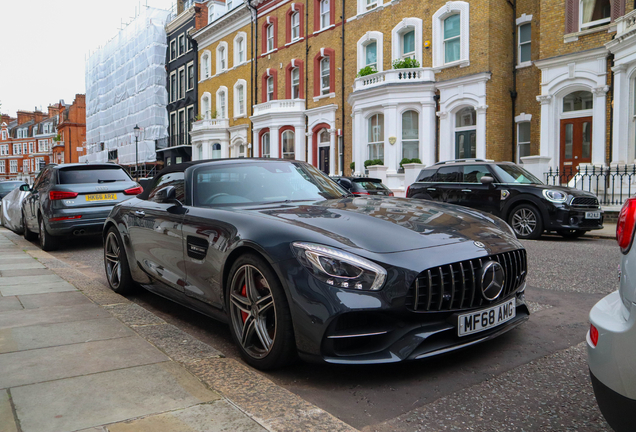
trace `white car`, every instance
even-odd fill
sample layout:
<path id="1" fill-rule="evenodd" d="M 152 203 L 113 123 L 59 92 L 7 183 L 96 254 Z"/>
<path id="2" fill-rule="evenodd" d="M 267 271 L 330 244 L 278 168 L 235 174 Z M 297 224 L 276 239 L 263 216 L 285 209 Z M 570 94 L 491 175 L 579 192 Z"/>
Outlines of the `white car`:
<path id="1" fill-rule="evenodd" d="M 0 203 L 0 224 L 5 227 L 19 234 L 23 232 L 22 216 L 21 207 L 22 202 L 28 194 L 28 185 L 22 182 L 16 182 L 17 184 L 12 190 L 1 198 Z"/>
<path id="2" fill-rule="evenodd" d="M 600 409 L 610 426 L 617 432 L 636 430 L 636 246 L 633 246 L 636 223 L 636 196 L 626 201 L 621 211 L 617 225 L 617 240 L 623 254 L 619 273 L 620 279 L 619 290 L 605 297 L 594 306 L 590 313 L 591 326 L 587 335 L 588 361 L 594 392 Z"/>

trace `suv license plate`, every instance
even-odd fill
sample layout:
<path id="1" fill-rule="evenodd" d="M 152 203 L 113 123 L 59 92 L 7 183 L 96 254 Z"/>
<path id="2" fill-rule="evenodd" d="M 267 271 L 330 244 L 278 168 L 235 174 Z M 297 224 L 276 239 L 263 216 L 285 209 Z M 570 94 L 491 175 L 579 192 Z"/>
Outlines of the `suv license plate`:
<path id="1" fill-rule="evenodd" d="M 597 211 L 595 212 L 586 212 L 585 215 L 585 219 L 600 219 L 601 215 L 601 213 Z"/>
<path id="2" fill-rule="evenodd" d="M 117 194 L 113 193 L 107 193 L 105 194 L 92 194 L 86 195 L 86 201 L 90 202 L 95 201 L 117 200 Z"/>
<path id="3" fill-rule="evenodd" d="M 512 319 L 516 316 L 516 302 L 514 297 L 504 303 L 489 308 L 466 314 L 458 315 L 458 336 L 464 336 L 484 331 L 504 323 Z"/>

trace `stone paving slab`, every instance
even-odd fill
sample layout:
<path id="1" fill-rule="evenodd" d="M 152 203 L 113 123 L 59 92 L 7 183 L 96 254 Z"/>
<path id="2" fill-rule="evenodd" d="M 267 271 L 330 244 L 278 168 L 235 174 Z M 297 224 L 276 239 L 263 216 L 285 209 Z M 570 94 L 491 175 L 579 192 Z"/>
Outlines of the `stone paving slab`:
<path id="1" fill-rule="evenodd" d="M 24 275 L 24 270 L 4 270 L 0 272 L 0 277 L 16 277 Z M 30 276 L 45 275 L 55 275 L 52 271 L 47 268 L 40 269 L 30 269 L 28 272 Z"/>
<path id="2" fill-rule="evenodd" d="M 195 405 L 220 399 L 219 395 L 209 390 L 174 361 L 130 368 L 13 388 L 11 391 L 18 418 L 23 432 L 64 432 L 90 428 L 172 410 L 181 409 Z M 162 428 L 156 432 L 179 432 L 181 431 Z"/>
<path id="3" fill-rule="evenodd" d="M 267 431 L 262 426 L 247 417 L 236 408 L 225 401 L 221 400 L 209 404 L 205 404 L 131 421 L 106 426 L 107 432 L 152 432 L 163 431 L 196 432 L 234 432 L 238 431 L 253 432 Z"/>
<path id="4" fill-rule="evenodd" d="M 63 281 L 60 277 L 54 274 L 49 275 L 29 276 L 5 277 L 0 277 L 0 287 L 6 286 L 21 285 L 33 285 L 49 283 L 53 283 Z"/>
<path id="5" fill-rule="evenodd" d="M 0 390 L 0 432 L 18 432 L 18 430 L 13 414 L 9 395 L 6 390 Z"/>
<path id="6" fill-rule="evenodd" d="M 87 321 L 79 321 L 64 323 L 38 325 L 0 330 L 0 354 L 21 351 L 87 342 L 135 336 L 134 332 L 114 318 L 107 318 Z"/>
<path id="7" fill-rule="evenodd" d="M 131 303 L 126 304 L 119 304 L 107 306 L 102 306 L 107 310 L 127 325 L 133 327 L 150 325 L 165 324 L 165 321 L 137 304 Z"/>
<path id="8" fill-rule="evenodd" d="M 148 341 L 161 350 L 174 360 L 180 362 L 195 361 L 206 358 L 215 357 L 222 357 L 222 353 L 213 348 L 174 326 L 169 324 L 138 327 L 134 330 Z"/>
<path id="9" fill-rule="evenodd" d="M 78 304 L 80 305 L 60 306 L 56 306 L 20 311 L 10 311 L 0 314 L 0 329 L 43 324 L 97 319 L 112 317 L 109 313 L 100 307 L 93 304 Z"/>
<path id="10" fill-rule="evenodd" d="M 25 284 L 19 285 L 10 285 L 0 286 L 0 293 L 2 296 L 25 295 L 51 293 L 65 292 L 72 291 L 76 291 L 77 289 L 66 281 L 61 280 L 58 282 L 50 282 L 26 285 Z M 12 278 L 5 278 L 8 279 L 14 279 Z M 1 281 L 4 278 L 0 278 Z"/>
<path id="11" fill-rule="evenodd" d="M 23 295 L 17 296 L 21 303 L 25 309 L 33 309 L 42 307 L 67 306 L 85 304 L 92 304 L 90 300 L 79 291 L 50 293 L 41 294 Z"/>
<path id="12" fill-rule="evenodd" d="M 0 296 L 0 312 L 15 310 L 20 310 L 24 309 L 23 305 L 22 305 L 17 296 L 12 296 L 4 297 Z"/>
<path id="13" fill-rule="evenodd" d="M 21 253 L 17 252 L 19 253 L 4 256 L 0 257 L 0 264 L 15 263 L 23 261 L 34 261 L 34 258 L 24 253 Z M 1 249 L 3 247 L 1 246 L 0 246 Z"/>
<path id="14" fill-rule="evenodd" d="M 125 338 L 98 341 L 18 352 L 0 354 L 0 368 L 3 372 L 0 376 L 0 389 L 71 377 L 136 366 L 168 361 L 170 359 L 150 344 L 139 337 L 134 336 Z"/>
<path id="15" fill-rule="evenodd" d="M 22 260 L 16 261 L 9 263 L 5 263 L 0 260 L 0 271 L 13 270 L 20 270 L 39 269 L 43 269 L 46 267 L 34 259 L 29 260 L 31 261 Z"/>

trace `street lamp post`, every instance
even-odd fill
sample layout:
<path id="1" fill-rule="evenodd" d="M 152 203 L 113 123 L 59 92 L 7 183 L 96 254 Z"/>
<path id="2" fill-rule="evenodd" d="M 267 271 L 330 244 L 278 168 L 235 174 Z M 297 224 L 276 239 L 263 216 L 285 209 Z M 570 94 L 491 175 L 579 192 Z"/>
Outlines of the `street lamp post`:
<path id="1" fill-rule="evenodd" d="M 138 167 L 138 140 L 140 132 L 140 129 L 137 124 L 134 128 L 135 141 L 136 151 L 136 178 L 137 182 L 139 180 Z"/>

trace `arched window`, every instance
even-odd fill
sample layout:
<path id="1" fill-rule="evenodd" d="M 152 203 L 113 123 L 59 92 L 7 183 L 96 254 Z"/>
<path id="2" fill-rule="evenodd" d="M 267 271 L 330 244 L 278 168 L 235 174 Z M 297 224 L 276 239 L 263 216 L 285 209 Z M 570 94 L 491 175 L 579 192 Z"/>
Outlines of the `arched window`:
<path id="1" fill-rule="evenodd" d="M 216 118 L 220 118 L 223 119 L 227 118 L 227 89 L 224 85 L 218 89 L 217 93 L 216 110 Z"/>
<path id="2" fill-rule="evenodd" d="M 378 71 L 377 64 L 377 42 L 373 41 L 364 47 L 365 53 L 365 66 L 371 66 L 374 70 Z"/>
<path id="3" fill-rule="evenodd" d="M 239 32 L 234 39 L 234 66 L 240 65 L 246 61 L 246 42 L 247 38 L 245 32 Z"/>
<path id="4" fill-rule="evenodd" d="M 267 101 L 270 101 L 274 99 L 274 77 L 270 75 L 267 79 Z"/>
<path id="5" fill-rule="evenodd" d="M 211 117 L 211 105 L 210 94 L 206 92 L 202 97 L 201 101 L 201 105 L 202 117 L 205 119 L 210 119 Z"/>
<path id="6" fill-rule="evenodd" d="M 368 119 L 368 159 L 372 160 L 377 159 L 384 160 L 384 114 L 375 114 Z"/>
<path id="7" fill-rule="evenodd" d="M 586 91 L 576 91 L 565 96 L 563 100 L 563 112 L 577 111 L 586 110 L 591 110 L 593 107 L 593 93 Z"/>
<path id="8" fill-rule="evenodd" d="M 320 62 L 320 94 L 325 95 L 330 93 L 330 57 L 324 57 Z"/>
<path id="9" fill-rule="evenodd" d="M 285 159 L 295 159 L 294 145 L 294 141 L 295 135 L 293 131 L 287 130 L 282 133 L 282 157 Z"/>
<path id="10" fill-rule="evenodd" d="M 245 152 L 246 148 L 244 144 L 241 143 L 238 148 L 238 153 L 239 151 L 238 157 L 241 158 L 245 158 L 246 156 Z"/>
<path id="11" fill-rule="evenodd" d="M 401 35 L 401 59 L 410 58 L 415 58 L 415 30 L 409 30 L 402 34 Z"/>
<path id="12" fill-rule="evenodd" d="M 266 30 L 267 52 L 271 51 L 275 48 L 274 39 L 274 24 L 269 24 L 266 29 Z"/>
<path id="13" fill-rule="evenodd" d="M 291 70 L 291 98 L 294 99 L 298 99 L 300 96 L 300 72 L 298 67 L 296 67 Z"/>
<path id="14" fill-rule="evenodd" d="M 402 158 L 406 158 L 410 159 L 419 158 L 419 116 L 417 112 L 412 110 L 402 113 Z"/>
<path id="15" fill-rule="evenodd" d="M 211 154 L 212 159 L 220 159 L 221 157 L 221 147 L 220 143 L 214 143 L 212 146 L 212 156 Z"/>
<path id="16" fill-rule="evenodd" d="M 271 156 L 270 139 L 270 134 L 271 133 L 267 132 L 261 135 L 261 157 L 266 158 L 270 158 Z"/>
<path id="17" fill-rule="evenodd" d="M 433 67 L 438 68 L 469 65 L 470 24 L 470 19 L 469 15 L 470 7 L 469 3 L 464 1 L 450 1 L 436 11 L 433 17 Z"/>
<path id="18" fill-rule="evenodd" d="M 246 101 L 245 103 L 246 95 L 246 80 L 240 79 L 234 84 L 234 97 L 233 101 L 234 111 L 234 117 L 240 117 L 246 115 Z"/>
<path id="19" fill-rule="evenodd" d="M 201 80 L 203 80 L 210 77 L 211 65 L 211 56 L 209 51 L 205 51 L 203 55 L 201 57 Z"/>
<path id="20" fill-rule="evenodd" d="M 222 72 L 226 70 L 227 68 L 227 43 L 223 42 L 222 41 L 217 49 L 217 74 Z"/>
<path id="21" fill-rule="evenodd" d="M 472 107 L 465 107 L 458 111 L 455 118 L 455 155 L 457 159 L 470 158 L 476 158 L 476 110 Z"/>
<path id="22" fill-rule="evenodd" d="M 367 66 L 371 67 L 376 71 L 383 71 L 383 33 L 375 31 L 369 31 L 357 41 L 357 69 L 359 70 Z"/>

